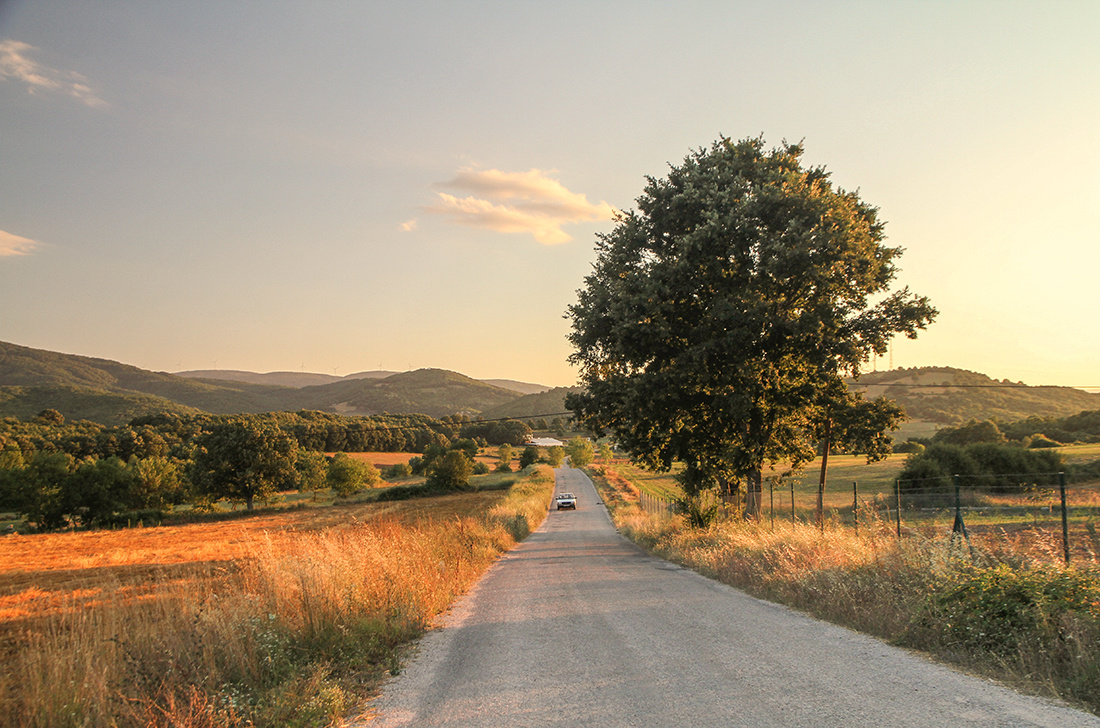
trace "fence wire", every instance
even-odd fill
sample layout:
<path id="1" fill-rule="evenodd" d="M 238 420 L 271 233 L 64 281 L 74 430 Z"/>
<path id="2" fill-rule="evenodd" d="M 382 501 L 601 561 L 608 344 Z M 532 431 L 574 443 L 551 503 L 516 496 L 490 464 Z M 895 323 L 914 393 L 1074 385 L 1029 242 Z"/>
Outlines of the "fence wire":
<path id="1" fill-rule="evenodd" d="M 1005 474 L 991 480 L 988 476 L 951 476 L 915 480 L 830 483 L 824 495 L 820 522 L 818 517 L 816 489 L 797 488 L 789 482 L 766 484 L 760 517 L 773 525 L 784 523 L 810 523 L 859 529 L 891 529 L 897 536 L 958 537 L 987 547 L 1033 553 L 1054 560 L 1100 562 L 1100 483 L 1067 483 L 1062 473 L 1040 474 Z M 638 504 L 648 513 L 669 517 L 679 512 L 676 502 L 642 491 Z M 738 503 L 727 503 L 726 514 L 740 513 Z"/>

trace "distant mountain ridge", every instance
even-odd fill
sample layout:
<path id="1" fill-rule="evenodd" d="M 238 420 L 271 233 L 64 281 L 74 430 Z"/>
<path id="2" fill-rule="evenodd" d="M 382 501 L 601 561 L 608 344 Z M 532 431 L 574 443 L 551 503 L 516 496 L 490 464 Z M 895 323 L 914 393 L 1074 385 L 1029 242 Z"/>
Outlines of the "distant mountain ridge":
<path id="1" fill-rule="evenodd" d="M 299 376 L 304 373 L 277 373 L 273 376 L 242 372 L 208 371 L 189 372 L 185 376 L 145 370 L 114 361 L 53 352 L 0 342 L 0 416 L 32 417 L 45 408 L 56 409 L 69 419 L 90 419 L 107 424 L 120 424 L 140 415 L 161 412 L 203 412 L 227 414 L 308 409 L 352 415 L 368 415 L 382 413 L 418 413 L 438 417 L 459 413 L 477 416 L 489 409 L 523 397 L 522 389 L 549 389 L 538 385 L 501 380 L 512 387 L 497 386 L 438 368 L 395 373 L 369 371 L 328 380 L 326 375 Z"/>
<path id="2" fill-rule="evenodd" d="M 321 373 L 279 371 L 281 372 L 259 373 L 237 370 L 190 370 L 173 373 L 177 376 L 192 379 L 244 382 L 249 383 L 291 387 L 296 388 L 321 385 L 353 379 L 376 379 L 390 376 L 398 372 L 382 371 L 364 372 L 342 376 L 329 375 Z"/>
<path id="3" fill-rule="evenodd" d="M 292 387 L 296 388 L 321 385 L 356 379 L 385 379 L 401 372 L 382 370 L 367 371 L 340 376 L 307 372 L 281 372 L 260 373 L 237 370 L 190 370 L 173 373 L 177 376 L 192 379 L 231 381 Z M 486 384 L 514 391 L 524 395 L 541 393 L 550 390 L 549 386 L 506 379 L 485 379 L 480 381 Z"/>
<path id="4" fill-rule="evenodd" d="M 1092 393 L 1070 387 L 1032 386 L 1006 380 L 995 380 L 983 374 L 950 367 L 920 367 L 867 373 L 852 383 L 852 389 L 871 398 L 884 395 L 902 405 L 911 419 L 952 426 L 963 424 L 972 419 L 982 420 L 991 419 L 1008 422 L 1032 417 L 1064 417 L 1088 410 L 1100 410 L 1100 393 Z"/>
<path id="5" fill-rule="evenodd" d="M 407 372 L 362 372 L 342 377 L 300 372 L 257 373 L 220 370 L 193 371 L 176 374 L 149 371 L 114 361 L 47 351 L 0 342 L 0 416 L 32 417 L 44 409 L 57 409 L 68 419 L 89 419 L 106 424 L 122 424 L 137 416 L 162 412 L 228 414 L 309 409 L 352 415 L 419 413 L 437 417 L 459 413 L 488 418 L 547 416 L 565 412 L 564 397 L 576 388 L 553 388 L 510 380 L 479 381 L 449 370 L 425 369 Z M 992 379 L 984 375 L 950 367 L 924 367 L 863 374 L 853 387 L 873 397 L 883 394 L 899 402 L 914 420 L 953 426 L 975 419 L 997 419 L 1006 423 L 1031 416 L 1062 417 L 1088 410 L 1100 410 L 1100 394 L 1067 387 L 1034 387 Z"/>

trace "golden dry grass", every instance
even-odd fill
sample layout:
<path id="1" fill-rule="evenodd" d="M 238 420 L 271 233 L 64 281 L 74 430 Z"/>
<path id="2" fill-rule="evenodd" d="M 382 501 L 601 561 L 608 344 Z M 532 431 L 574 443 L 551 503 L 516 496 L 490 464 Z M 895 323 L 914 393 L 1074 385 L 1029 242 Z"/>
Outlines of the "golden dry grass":
<path id="1" fill-rule="evenodd" d="M 806 522 L 748 522 L 738 518 L 720 520 L 705 528 L 690 528 L 684 518 L 645 513 L 638 505 L 636 487 L 610 470 L 596 481 L 620 531 L 651 552 L 759 596 L 811 612 L 816 616 L 935 654 L 941 658 L 1039 694 L 1066 699 L 1095 712 L 1100 711 L 1100 577 L 1092 550 L 1092 562 L 1069 568 L 1062 565 L 1060 532 L 1032 527 L 1013 532 L 971 533 L 971 544 L 950 537 L 950 522 L 943 528 L 906 529 L 903 539 L 896 538 L 893 522 L 872 511 L 864 514 L 860 531 L 829 519 L 822 530 Z M 966 643 L 967 636 L 988 628 L 1011 632 L 1011 639 L 988 646 Z M 955 609 L 980 626 L 975 631 L 962 630 L 951 616 L 943 616 L 962 592 L 971 601 Z M 982 596 L 999 583 L 1008 583 L 1003 599 Z M 1091 593 L 1095 598 L 1073 601 L 1069 595 Z M 1008 617 L 1015 617 L 1022 627 L 1003 625 Z"/>
<path id="2" fill-rule="evenodd" d="M 0 541 L 0 656 L 6 663 L 0 678 L 0 726 L 147 726 L 323 725 L 335 720 L 365 694 L 365 683 L 393 664 L 394 647 L 417 634 L 496 557 L 537 525 L 548 509 L 554 479 L 542 469 L 521 480 L 512 490 L 449 495 L 437 498 L 279 512 L 238 520 L 120 531 L 9 537 Z"/>
<path id="3" fill-rule="evenodd" d="M 372 464 L 379 469 L 402 463 L 408 463 L 411 458 L 420 456 L 420 453 L 392 452 L 351 452 L 353 453 L 345 453 L 352 459 Z M 326 453 L 330 457 L 336 453 Z"/>

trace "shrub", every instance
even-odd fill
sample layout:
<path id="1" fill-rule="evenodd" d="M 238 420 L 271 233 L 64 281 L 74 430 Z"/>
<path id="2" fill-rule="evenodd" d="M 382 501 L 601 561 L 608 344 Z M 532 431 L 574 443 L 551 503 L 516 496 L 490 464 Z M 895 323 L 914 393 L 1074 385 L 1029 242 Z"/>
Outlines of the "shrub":
<path id="1" fill-rule="evenodd" d="M 412 474 L 412 469 L 408 463 L 397 463 L 388 467 L 384 472 L 384 476 L 386 480 L 393 480 L 408 477 Z"/>
<path id="2" fill-rule="evenodd" d="M 1051 475 L 1064 469 L 1063 456 L 1052 450 L 1031 450 L 1005 443 L 978 443 L 966 446 L 934 443 L 922 453 L 910 455 L 899 477 L 903 491 L 927 491 L 931 489 L 948 489 L 955 475 L 962 477 L 962 485 L 986 487 L 996 492 L 1008 492 L 1033 484 L 1038 480 L 1046 482 Z"/>
<path id="3" fill-rule="evenodd" d="M 1047 448 L 1055 448 L 1060 447 L 1064 444 L 1055 440 L 1054 440 L 1041 433 L 1036 433 L 1026 440 L 1026 444 L 1028 448 L 1036 449 Z"/>
<path id="4" fill-rule="evenodd" d="M 533 446 L 527 446 L 522 452 L 520 456 L 519 463 L 520 468 L 523 469 L 539 461 L 540 456 L 538 448 Z"/>
<path id="5" fill-rule="evenodd" d="M 433 462 L 429 469 L 426 484 L 431 488 L 448 491 L 469 489 L 469 480 L 473 470 L 473 463 L 462 450 L 451 450 Z"/>

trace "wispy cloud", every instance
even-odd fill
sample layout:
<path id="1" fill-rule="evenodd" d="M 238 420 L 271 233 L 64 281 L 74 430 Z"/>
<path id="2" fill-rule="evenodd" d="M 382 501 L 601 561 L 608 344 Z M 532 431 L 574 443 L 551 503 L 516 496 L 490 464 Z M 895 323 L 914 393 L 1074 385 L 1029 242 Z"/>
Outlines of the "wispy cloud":
<path id="1" fill-rule="evenodd" d="M 428 212 L 444 216 L 454 223 L 508 233 L 530 233 L 538 242 L 549 245 L 565 243 L 573 238 L 561 228 L 565 224 L 612 219 L 615 211 L 607 202 L 590 203 L 584 195 L 572 192 L 540 170 L 535 169 L 525 172 L 506 172 L 494 169 L 488 170 L 463 169 L 450 181 L 435 186 L 473 194 L 463 197 L 437 191 L 438 199 L 435 204 L 426 208 Z"/>
<path id="2" fill-rule="evenodd" d="M 95 107 L 106 106 L 106 102 L 99 98 L 89 84 L 88 79 L 79 73 L 52 68 L 44 65 L 30 58 L 31 53 L 39 49 L 23 42 L 9 39 L 0 41 L 0 81 L 12 80 L 26 85 L 28 92 L 34 94 L 39 92 L 58 93 L 70 96 L 89 106 Z"/>
<path id="3" fill-rule="evenodd" d="M 0 230 L 0 256 L 5 256 L 26 255 L 39 246 L 39 242 Z"/>
<path id="4" fill-rule="evenodd" d="M 410 232 L 417 229 L 418 225 L 418 220 L 414 218 L 400 224 L 400 229 L 406 232 Z"/>

